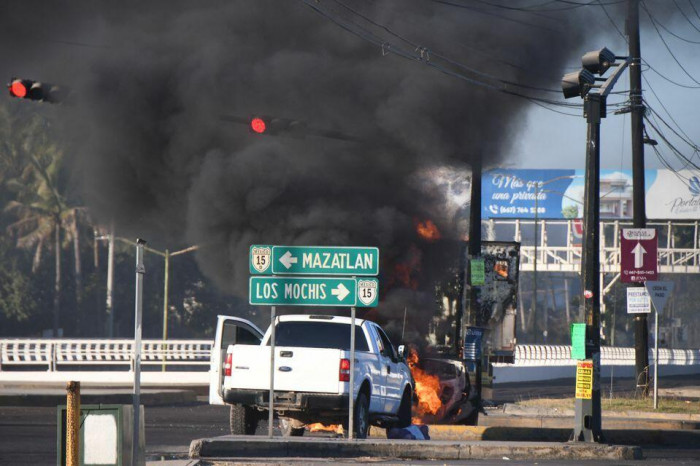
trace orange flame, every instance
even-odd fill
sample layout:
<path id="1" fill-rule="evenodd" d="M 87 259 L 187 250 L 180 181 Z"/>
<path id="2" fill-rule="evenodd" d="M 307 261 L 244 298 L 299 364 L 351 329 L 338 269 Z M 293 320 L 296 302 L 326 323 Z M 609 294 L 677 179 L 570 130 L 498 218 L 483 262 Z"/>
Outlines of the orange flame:
<path id="1" fill-rule="evenodd" d="M 440 388 L 439 380 L 438 376 L 428 374 L 418 366 L 419 361 L 419 357 L 415 348 L 410 348 L 409 354 L 406 360 L 415 381 L 415 393 L 418 399 L 418 406 L 416 416 L 411 420 L 415 424 L 419 424 L 422 420 L 430 415 L 436 415 L 442 406 L 442 403 L 439 396 Z"/>
<path id="2" fill-rule="evenodd" d="M 439 230 L 433 221 L 429 219 L 424 222 L 417 222 L 416 226 L 416 230 L 420 237 L 428 241 L 434 241 L 440 239 L 441 235 Z"/>
<path id="3" fill-rule="evenodd" d="M 321 423 L 313 423 L 306 426 L 309 432 L 319 432 L 317 431 L 333 432 L 339 435 L 343 435 L 343 428 L 341 424 L 333 425 L 325 425 Z"/>
<path id="4" fill-rule="evenodd" d="M 397 285 L 412 289 L 418 289 L 418 282 L 414 275 L 421 270 L 421 252 L 415 245 L 411 245 L 405 256 L 401 262 L 396 264 L 393 269 L 393 273 L 390 279 L 389 286 Z"/>

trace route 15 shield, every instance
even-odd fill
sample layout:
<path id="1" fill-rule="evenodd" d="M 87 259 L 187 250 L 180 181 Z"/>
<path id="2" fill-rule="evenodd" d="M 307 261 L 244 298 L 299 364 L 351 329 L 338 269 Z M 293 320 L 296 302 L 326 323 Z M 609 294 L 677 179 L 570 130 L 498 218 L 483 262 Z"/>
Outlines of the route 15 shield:
<path id="1" fill-rule="evenodd" d="M 376 306 L 376 304 L 378 293 L 378 281 L 375 279 L 361 279 L 357 281 L 358 287 L 357 291 L 359 300 L 363 305 L 369 307 Z"/>
<path id="2" fill-rule="evenodd" d="M 268 246 L 252 246 L 251 249 L 250 264 L 253 269 L 259 273 L 263 273 L 269 269 L 271 264 L 272 249 Z"/>

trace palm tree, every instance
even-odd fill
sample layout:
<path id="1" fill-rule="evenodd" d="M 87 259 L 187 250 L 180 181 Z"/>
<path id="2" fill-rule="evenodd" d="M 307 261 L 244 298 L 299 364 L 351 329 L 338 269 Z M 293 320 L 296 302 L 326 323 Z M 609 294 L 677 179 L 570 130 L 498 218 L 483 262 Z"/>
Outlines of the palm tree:
<path id="1" fill-rule="evenodd" d="M 39 268 L 45 248 L 52 247 L 54 253 L 55 271 L 53 305 L 53 321 L 54 335 L 58 335 L 60 320 L 61 286 L 62 275 L 61 270 L 62 230 L 66 231 L 66 239 L 72 239 L 75 257 L 76 301 L 80 304 L 81 298 L 82 278 L 80 256 L 79 223 L 89 218 L 84 207 L 69 205 L 64 197 L 59 191 L 63 153 L 55 144 L 43 144 L 38 151 L 27 155 L 28 163 L 16 181 L 25 188 L 18 193 L 17 199 L 9 201 L 4 210 L 17 216 L 17 220 L 8 226 L 8 230 L 17 236 L 17 247 L 34 251 L 32 266 L 33 273 Z"/>

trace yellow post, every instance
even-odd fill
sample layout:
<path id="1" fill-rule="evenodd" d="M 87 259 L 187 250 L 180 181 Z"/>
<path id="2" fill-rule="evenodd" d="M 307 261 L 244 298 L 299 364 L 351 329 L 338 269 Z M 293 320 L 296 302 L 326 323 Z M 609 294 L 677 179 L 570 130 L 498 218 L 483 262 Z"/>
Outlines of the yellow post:
<path id="1" fill-rule="evenodd" d="M 79 466 L 79 453 L 80 405 L 80 382 L 72 381 L 67 384 L 66 437 L 66 466 Z"/>

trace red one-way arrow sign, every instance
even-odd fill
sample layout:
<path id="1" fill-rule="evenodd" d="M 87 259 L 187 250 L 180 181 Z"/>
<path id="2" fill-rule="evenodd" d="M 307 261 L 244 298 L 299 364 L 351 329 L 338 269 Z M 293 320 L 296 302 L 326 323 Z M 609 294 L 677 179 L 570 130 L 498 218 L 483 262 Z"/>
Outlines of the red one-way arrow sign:
<path id="1" fill-rule="evenodd" d="M 629 283 L 640 283 L 649 280 L 657 280 L 657 243 L 658 241 L 655 229 L 648 229 L 632 228 L 630 229 L 622 229 L 620 250 L 621 256 L 621 281 Z"/>

